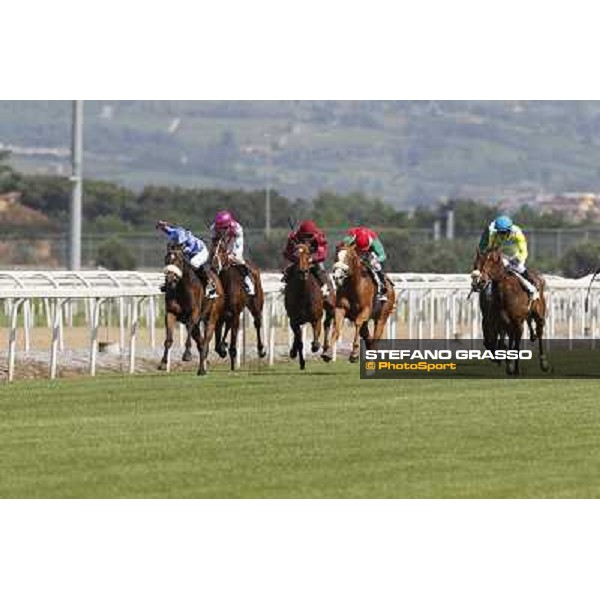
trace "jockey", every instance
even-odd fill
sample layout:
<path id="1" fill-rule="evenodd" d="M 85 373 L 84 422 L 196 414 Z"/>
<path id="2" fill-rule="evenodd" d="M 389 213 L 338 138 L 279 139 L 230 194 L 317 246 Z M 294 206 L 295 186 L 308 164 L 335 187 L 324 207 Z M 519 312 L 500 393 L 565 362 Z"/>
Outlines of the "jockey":
<path id="1" fill-rule="evenodd" d="M 194 271 L 206 289 L 207 298 L 216 298 L 217 294 L 215 285 L 210 276 L 210 266 L 208 262 L 209 253 L 205 243 L 190 231 L 180 226 L 161 220 L 156 223 L 156 228 L 167 235 L 169 243 L 182 246 L 184 255 L 194 270 Z"/>
<path id="2" fill-rule="evenodd" d="M 361 258 L 371 273 L 377 285 L 377 299 L 383 302 L 387 301 L 386 286 L 385 275 L 383 271 L 383 264 L 386 259 L 385 251 L 377 233 L 365 227 L 360 227 L 350 228 L 342 242 L 348 245 L 354 244 Z"/>
<path id="3" fill-rule="evenodd" d="M 286 247 L 283 253 L 284 258 L 293 263 L 294 257 L 295 245 L 299 243 L 306 243 L 310 248 L 312 255 L 312 262 L 310 270 L 316 278 L 321 287 L 322 292 L 326 297 L 329 293 L 329 282 L 327 272 L 325 268 L 324 263 L 327 253 L 328 247 L 326 238 L 324 234 L 316 225 L 312 220 L 306 220 L 301 222 L 296 230 L 289 233 Z M 285 268 L 282 281 L 286 282 L 288 277 L 291 264 Z"/>
<path id="4" fill-rule="evenodd" d="M 230 258 L 235 265 L 241 270 L 243 277 L 243 283 L 246 293 L 252 297 L 255 293 L 254 282 L 249 269 L 245 262 L 243 255 L 244 243 L 243 228 L 233 217 L 229 211 L 219 211 L 216 215 L 213 223 L 210 228 L 211 242 L 213 249 L 219 241 L 223 241 Z"/>
<path id="5" fill-rule="evenodd" d="M 527 270 L 525 265 L 528 255 L 527 240 L 520 227 L 513 223 L 510 217 L 503 215 L 496 218 L 484 231 L 480 239 L 479 246 L 480 251 L 485 252 L 492 249 L 499 249 L 503 256 L 504 265 L 511 271 L 515 273 L 523 284 L 532 300 L 539 299 L 539 293 Z"/>

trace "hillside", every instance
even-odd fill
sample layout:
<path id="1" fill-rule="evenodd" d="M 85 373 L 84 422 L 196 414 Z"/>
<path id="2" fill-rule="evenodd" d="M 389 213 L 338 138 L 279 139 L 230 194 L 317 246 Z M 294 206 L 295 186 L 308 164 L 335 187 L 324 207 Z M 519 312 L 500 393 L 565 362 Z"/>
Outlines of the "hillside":
<path id="1" fill-rule="evenodd" d="M 443 196 L 497 198 L 516 193 L 600 190 L 600 102 L 449 102 L 405 101 L 394 102 L 288 101 L 231 102 L 153 101 L 89 101 L 85 103 L 85 175 L 113 181 L 138 189 L 147 184 L 172 184 L 250 189 L 265 188 L 268 170 L 273 187 L 289 197 L 312 197 L 323 188 L 343 193 L 358 191 L 376 195 L 399 207 L 427 204 Z M 23 101 L 1 101 L 0 106 L 0 144 L 13 149 L 12 164 L 27 171 L 68 172 L 71 106 L 69 102 Z"/>

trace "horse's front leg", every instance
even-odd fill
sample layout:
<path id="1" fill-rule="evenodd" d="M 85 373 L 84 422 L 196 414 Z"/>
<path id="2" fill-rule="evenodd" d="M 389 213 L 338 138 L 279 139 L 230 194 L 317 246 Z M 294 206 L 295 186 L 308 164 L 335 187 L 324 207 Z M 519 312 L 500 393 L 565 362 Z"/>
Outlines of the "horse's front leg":
<path id="1" fill-rule="evenodd" d="M 165 315 L 165 326 L 166 336 L 164 344 L 164 351 L 160 364 L 159 362 L 158 370 L 167 370 L 169 362 L 169 356 L 171 347 L 173 343 L 173 332 L 176 321 L 175 314 L 167 312 Z"/>
<path id="2" fill-rule="evenodd" d="M 300 323 L 296 321 L 290 324 L 293 334 L 293 342 L 292 347 L 290 351 L 290 358 L 294 359 L 298 356 L 301 370 L 305 370 L 305 360 L 303 351 L 302 330 Z"/>
<path id="3" fill-rule="evenodd" d="M 538 342 L 539 356 L 539 361 L 540 367 L 543 372 L 547 372 L 550 371 L 551 366 L 548 359 L 546 354 L 544 341 L 543 337 L 545 326 L 545 322 L 544 318 L 536 314 L 534 318 L 536 323 L 536 334 Z"/>
<path id="4" fill-rule="evenodd" d="M 336 307 L 334 315 L 334 321 L 333 332 L 331 340 L 331 346 L 324 350 L 320 357 L 325 361 L 329 363 L 332 359 L 332 349 L 335 345 L 341 333 L 341 331 L 346 312 L 344 308 Z"/>
<path id="5" fill-rule="evenodd" d="M 320 348 L 320 338 L 322 330 L 322 311 L 318 311 L 319 315 L 315 317 L 315 318 L 311 323 L 313 334 L 313 338 L 311 346 L 311 352 L 316 353 Z"/>
<path id="6" fill-rule="evenodd" d="M 205 363 L 208 357 L 209 351 L 210 342 L 214 334 L 217 327 L 218 317 L 215 310 L 215 312 L 210 313 L 204 327 L 203 346 L 203 352 Z"/>
<path id="7" fill-rule="evenodd" d="M 329 307 L 325 307 L 325 317 L 323 327 L 324 331 L 323 352 L 324 353 L 329 350 L 329 336 L 334 314 L 333 315 L 333 310 Z"/>
<path id="8" fill-rule="evenodd" d="M 264 344 L 262 338 L 262 315 L 264 299 L 257 294 L 252 299 L 252 301 L 248 303 L 248 307 L 253 317 L 253 321 L 256 332 L 257 346 L 257 353 L 260 358 L 264 358 L 267 353 L 264 347 Z"/>
<path id="9" fill-rule="evenodd" d="M 513 323 L 510 328 L 509 337 L 509 350 L 515 350 L 519 352 L 523 330 L 523 323 Z M 520 371 L 520 362 L 518 358 L 507 360 L 507 365 L 506 372 L 510 375 L 519 375 Z"/>
<path id="10" fill-rule="evenodd" d="M 195 342 L 199 355 L 199 361 L 198 366 L 197 375 L 206 375 L 206 355 L 204 351 L 204 347 L 201 331 L 200 329 L 201 321 L 198 319 L 190 328 L 191 335 Z"/>
<path id="11" fill-rule="evenodd" d="M 229 347 L 230 367 L 232 371 L 235 370 L 235 364 L 237 356 L 237 343 L 240 320 L 240 316 L 239 313 L 232 316 L 230 327 L 230 342 Z M 229 327 L 226 326 L 226 334 Z"/>
<path id="12" fill-rule="evenodd" d="M 192 355 L 191 350 L 192 340 L 191 327 L 189 324 L 186 326 L 187 332 L 184 352 L 182 356 L 182 361 L 188 362 L 192 360 Z"/>
<path id="13" fill-rule="evenodd" d="M 353 363 L 358 362 L 359 358 L 359 352 L 360 348 L 359 341 L 359 337 L 366 326 L 366 331 L 367 339 L 369 334 L 368 329 L 368 320 L 370 309 L 370 307 L 365 307 L 358 315 L 355 322 L 355 333 L 352 345 L 351 353 L 348 360 Z"/>

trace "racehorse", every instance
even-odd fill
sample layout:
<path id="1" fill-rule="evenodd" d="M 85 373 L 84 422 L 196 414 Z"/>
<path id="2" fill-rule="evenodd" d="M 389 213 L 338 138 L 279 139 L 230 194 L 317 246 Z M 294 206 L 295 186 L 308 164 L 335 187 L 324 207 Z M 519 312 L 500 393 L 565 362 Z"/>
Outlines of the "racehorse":
<path id="1" fill-rule="evenodd" d="M 206 361 L 209 350 L 209 343 L 214 333 L 217 322 L 224 310 L 225 300 L 223 290 L 218 278 L 214 277 L 216 289 L 218 296 L 213 299 L 206 298 L 204 287 L 185 257 L 181 246 L 171 245 L 168 249 L 165 259 L 165 318 L 166 338 L 164 344 L 164 353 L 158 368 L 162 371 L 166 369 L 169 351 L 173 342 L 173 330 L 176 322 L 184 323 L 188 332 L 188 341 L 191 336 L 196 343 L 199 355 L 198 376 L 207 374 Z M 186 352 L 190 351 L 186 341 Z M 203 324 L 204 332 L 200 331 Z"/>
<path id="2" fill-rule="evenodd" d="M 312 352 L 316 353 L 320 347 L 321 330 L 324 329 L 323 353 L 329 349 L 329 334 L 333 317 L 333 307 L 332 302 L 325 302 L 319 281 L 311 271 L 311 251 L 308 245 L 304 243 L 297 243 L 294 250 L 294 260 L 288 272 L 284 298 L 285 307 L 287 312 L 294 337 L 292 346 L 290 350 L 290 358 L 294 359 L 298 356 L 301 370 L 305 370 L 305 361 L 303 346 L 301 326 L 305 323 L 310 323 L 313 331 Z M 323 325 L 323 316 L 325 312 L 325 319 Z"/>
<path id="3" fill-rule="evenodd" d="M 377 299 L 377 286 L 371 274 L 363 264 L 354 246 L 341 243 L 337 249 L 337 260 L 334 266 L 333 276 L 337 286 L 335 312 L 335 323 L 331 341 L 331 347 L 335 344 L 340 334 L 345 317 L 355 324 L 355 332 L 351 353 L 349 357 L 350 362 L 357 362 L 359 357 L 359 334 L 365 342 L 368 349 L 374 341 L 381 339 L 385 325 L 394 307 L 395 301 L 395 292 L 392 282 L 386 277 L 386 291 L 387 301 L 383 302 Z M 331 348 L 323 352 L 322 357 L 327 362 L 332 359 Z M 374 332 L 372 337 L 369 330 L 369 320 L 374 321 Z"/>
<path id="4" fill-rule="evenodd" d="M 544 279 L 535 272 L 529 271 L 535 279 L 540 298 L 532 302 L 516 274 L 505 268 L 500 250 L 495 249 L 484 253 L 478 252 L 472 274 L 473 288 L 482 291 L 491 285 L 491 295 L 486 299 L 480 298 L 480 305 L 484 303 L 485 309 L 483 325 L 485 347 L 492 350 L 503 345 L 503 338 L 508 337 L 508 350 L 520 350 L 525 320 L 529 325 L 531 342 L 538 341 L 540 367 L 545 373 L 551 368 L 546 355 L 543 339 L 546 315 L 545 284 Z M 518 375 L 520 371 L 519 358 L 513 361 L 507 359 L 506 372 L 510 375 Z"/>
<path id="5" fill-rule="evenodd" d="M 266 352 L 262 339 L 262 314 L 264 302 L 264 294 L 258 268 L 246 261 L 246 263 L 254 283 L 255 294 L 251 296 L 246 291 L 243 284 L 244 276 L 238 265 L 229 255 L 224 244 L 219 240 L 211 251 L 211 263 L 214 270 L 218 273 L 225 295 L 225 306 L 224 311 L 216 326 L 215 349 L 221 358 L 225 358 L 229 352 L 231 370 L 235 370 L 235 360 L 237 356 L 237 341 L 240 322 L 240 316 L 244 308 L 248 308 L 252 315 L 257 338 L 257 353 L 260 358 L 266 357 Z M 226 338 L 230 331 L 230 340 L 228 345 Z"/>

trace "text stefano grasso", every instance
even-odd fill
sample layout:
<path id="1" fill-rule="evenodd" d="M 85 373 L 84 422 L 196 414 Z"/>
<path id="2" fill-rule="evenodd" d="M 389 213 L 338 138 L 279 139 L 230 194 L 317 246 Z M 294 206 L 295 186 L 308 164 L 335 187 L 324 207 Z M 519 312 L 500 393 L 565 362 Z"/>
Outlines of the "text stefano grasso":
<path id="1" fill-rule="evenodd" d="M 396 349 L 380 349 L 376 350 L 365 350 L 365 360 L 408 360 L 412 361 L 417 360 L 478 360 L 531 360 L 533 357 L 533 352 L 527 349 L 517 350 L 510 350 L 498 349 L 494 351 L 473 349 L 442 350 Z"/>

